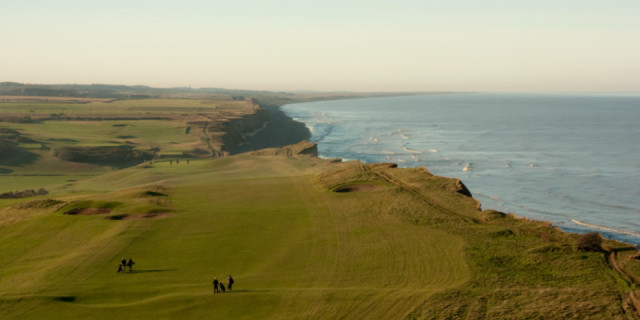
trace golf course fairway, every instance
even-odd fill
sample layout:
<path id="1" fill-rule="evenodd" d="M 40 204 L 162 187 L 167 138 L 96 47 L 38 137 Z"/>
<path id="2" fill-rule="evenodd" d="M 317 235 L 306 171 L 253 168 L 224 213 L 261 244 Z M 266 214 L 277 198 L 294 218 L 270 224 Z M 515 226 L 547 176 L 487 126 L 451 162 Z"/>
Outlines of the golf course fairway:
<path id="1" fill-rule="evenodd" d="M 50 195 L 0 202 L 0 319 L 320 319 L 559 318 L 636 319 L 628 297 L 635 287 L 612 269 L 601 252 L 582 252 L 575 249 L 576 235 L 566 234 L 545 223 L 527 221 L 493 211 L 483 211 L 458 180 L 433 176 L 424 168 L 400 169 L 391 164 L 368 164 L 319 159 L 313 155 L 315 145 L 304 142 L 297 145 L 213 159 L 194 159 L 180 162 L 156 161 L 98 175 L 53 188 Z M 214 294 L 212 282 L 215 277 L 226 285 L 229 274 L 236 280 L 232 291 Z M 131 271 L 116 272 L 122 257 L 136 261 Z"/>

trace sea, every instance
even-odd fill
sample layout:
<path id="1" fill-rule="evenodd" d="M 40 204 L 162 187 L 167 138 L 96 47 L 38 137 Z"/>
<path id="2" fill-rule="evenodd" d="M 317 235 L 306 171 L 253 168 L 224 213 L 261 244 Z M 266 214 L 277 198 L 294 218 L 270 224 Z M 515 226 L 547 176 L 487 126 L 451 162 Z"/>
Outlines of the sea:
<path id="1" fill-rule="evenodd" d="M 366 163 L 393 162 L 402 167 L 425 167 L 435 175 L 460 178 L 484 209 L 493 209 L 537 220 L 548 221 L 565 231 L 580 233 L 595 231 L 609 238 L 640 245 L 640 94 L 521 94 L 444 93 L 438 94 L 353 99 L 289 104 L 280 108 L 290 117 L 305 124 L 311 130 L 311 141 L 317 142 L 320 157 L 362 161 Z"/>

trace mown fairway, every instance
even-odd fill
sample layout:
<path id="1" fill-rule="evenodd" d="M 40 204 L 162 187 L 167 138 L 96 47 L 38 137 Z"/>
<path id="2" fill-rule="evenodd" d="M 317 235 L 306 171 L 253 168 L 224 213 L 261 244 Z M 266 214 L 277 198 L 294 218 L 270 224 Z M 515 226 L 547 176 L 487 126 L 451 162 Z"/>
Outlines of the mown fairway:
<path id="1" fill-rule="evenodd" d="M 235 318 L 402 318 L 436 291 L 457 286 L 469 279 L 469 272 L 462 255 L 462 240 L 444 232 L 405 223 L 392 215 L 385 203 L 395 194 L 392 187 L 383 184 L 377 191 L 342 194 L 332 192 L 311 181 L 316 171 L 308 162 L 280 157 L 241 157 L 168 166 L 167 162 L 148 169 L 133 168 L 80 183 L 75 188 L 106 185 L 117 192 L 89 195 L 90 199 L 119 201 L 127 203 L 106 216 L 110 216 L 146 201 L 141 194 L 158 186 L 166 188 L 173 215 L 157 219 L 107 220 L 104 215 L 65 215 L 48 208 L 25 221 L 3 225 L 0 253 L 0 306 L 8 317 L 42 318 L 85 317 L 109 319 L 125 314 L 139 318 L 162 318 L 227 316 Z M 213 277 L 226 281 L 227 274 L 232 274 L 237 282 L 233 292 L 213 296 L 211 283 Z M 136 260 L 134 273 L 115 273 L 118 262 L 122 256 Z M 144 188 L 129 188 L 153 177 L 161 179 Z M 2 215 L 8 216 L 13 209 L 6 209 Z M 84 195 L 58 198 L 69 200 Z"/>
<path id="2" fill-rule="evenodd" d="M 193 160 L 189 164 L 158 162 L 151 168 L 138 166 L 77 182 L 48 196 L 64 203 L 36 200 L 5 202 L 0 217 L 0 308 L 4 319 L 78 318 L 109 319 L 125 315 L 141 319 L 193 319 L 219 317 L 239 319 L 383 319 L 478 318 L 563 318 L 634 319 L 635 314 L 625 301 L 631 287 L 608 266 L 601 253 L 580 253 L 570 247 L 571 236 L 543 225 L 476 210 L 474 200 L 456 192 L 456 181 L 432 176 L 422 169 L 394 169 L 384 165 L 338 164 L 305 156 L 295 156 L 291 149 L 208 160 Z M 215 276 L 224 283 L 229 273 L 236 279 L 233 292 L 214 295 L 211 282 Z M 122 257 L 135 259 L 134 272 L 116 273 L 117 265 Z"/>

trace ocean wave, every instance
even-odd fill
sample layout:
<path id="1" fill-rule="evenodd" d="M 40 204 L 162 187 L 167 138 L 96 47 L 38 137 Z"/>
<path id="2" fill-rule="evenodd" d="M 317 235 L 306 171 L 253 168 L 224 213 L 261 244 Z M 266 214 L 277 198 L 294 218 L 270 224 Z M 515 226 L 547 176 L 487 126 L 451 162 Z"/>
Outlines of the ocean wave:
<path id="1" fill-rule="evenodd" d="M 580 221 L 576 219 L 571 219 L 572 222 L 576 224 L 594 229 L 602 230 L 616 233 L 621 234 L 637 237 L 640 237 L 640 233 L 618 229 L 613 228 L 599 225 L 591 224 Z"/>
<path id="2" fill-rule="evenodd" d="M 435 149 L 429 149 L 426 151 L 433 153 L 438 153 L 439 151 Z"/>
<path id="3" fill-rule="evenodd" d="M 466 172 L 471 170 L 472 163 L 471 165 L 471 163 L 467 163 L 469 164 L 466 164 L 464 168 L 461 170 Z"/>
<path id="4" fill-rule="evenodd" d="M 404 139 L 409 139 L 409 136 L 408 136 L 404 134 L 403 134 L 400 136 Z"/>
<path id="5" fill-rule="evenodd" d="M 404 151 L 411 153 L 420 154 L 422 154 L 422 152 L 418 150 L 408 149 L 410 148 L 404 147 Z"/>

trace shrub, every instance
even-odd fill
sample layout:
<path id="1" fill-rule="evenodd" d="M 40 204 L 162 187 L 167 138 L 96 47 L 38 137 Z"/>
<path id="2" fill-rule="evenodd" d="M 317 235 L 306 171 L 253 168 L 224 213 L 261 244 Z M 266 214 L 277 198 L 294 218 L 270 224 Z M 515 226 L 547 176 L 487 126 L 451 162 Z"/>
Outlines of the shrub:
<path id="1" fill-rule="evenodd" d="M 582 235 L 578 238 L 577 243 L 578 249 L 582 251 L 595 252 L 599 252 L 603 251 L 601 246 L 603 238 L 599 233 L 595 232 L 590 232 Z"/>

